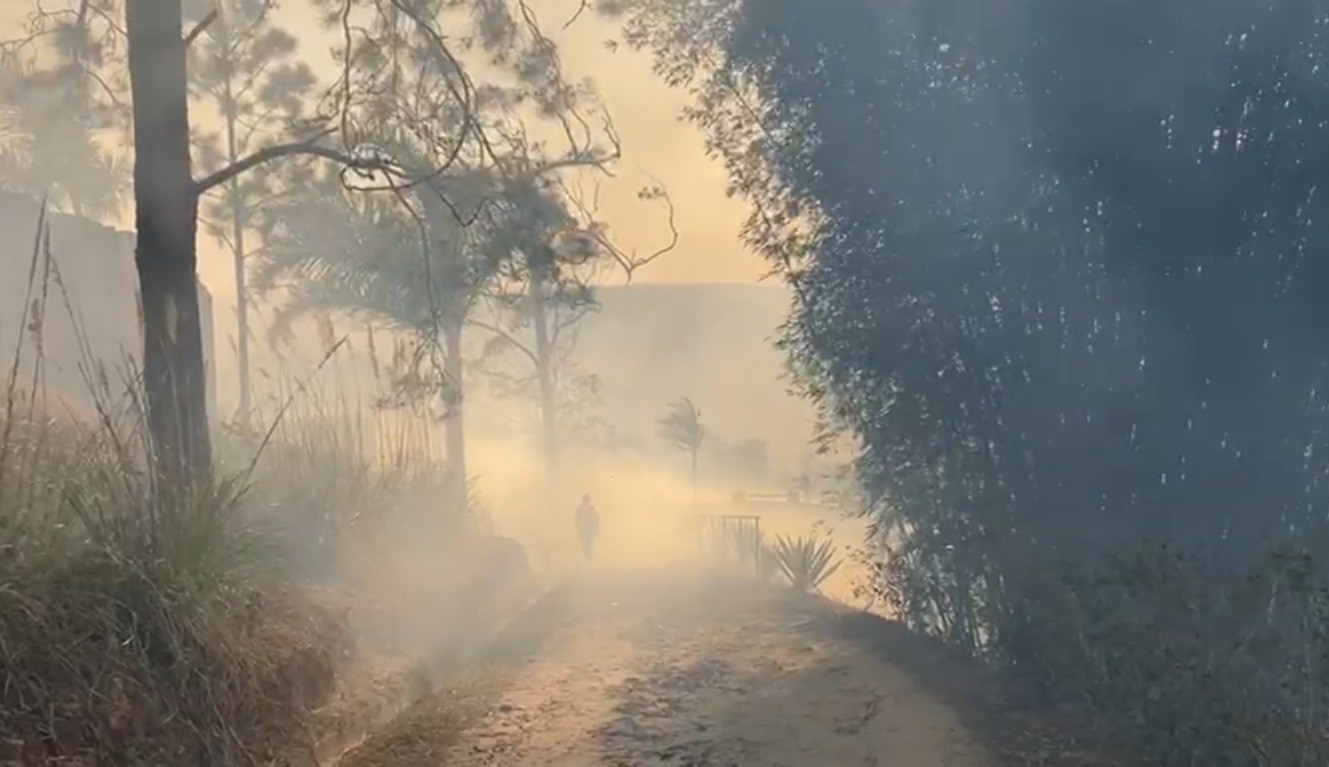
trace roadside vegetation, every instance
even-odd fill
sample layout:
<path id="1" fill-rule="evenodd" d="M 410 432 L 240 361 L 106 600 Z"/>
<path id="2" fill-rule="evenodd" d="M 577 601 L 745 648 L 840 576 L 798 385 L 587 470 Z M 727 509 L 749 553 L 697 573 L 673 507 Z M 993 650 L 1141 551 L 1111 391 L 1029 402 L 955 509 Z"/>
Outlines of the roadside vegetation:
<path id="1" fill-rule="evenodd" d="M 45 385 L 45 316 L 80 313 L 64 295 L 45 220 L 25 272 L 27 293 L 10 318 L 25 329 L 5 379 L 0 450 L 0 761 L 117 764 L 256 764 L 326 747 L 421 693 L 407 668 L 502 611 L 504 589 L 529 574 L 519 545 L 495 539 L 479 512 L 465 463 L 463 332 L 485 334 L 484 374 L 506 382 L 515 402 L 536 413 L 550 488 L 576 376 L 565 364 L 578 319 L 596 307 L 591 280 L 614 270 L 625 278 L 673 248 L 678 234 L 650 254 L 625 251 L 564 181 L 569 174 L 607 172 L 620 158 L 619 136 L 588 84 L 566 82 L 554 47 L 524 3 L 309 3 L 329 41 L 346 40 L 315 64 L 267 1 L 96 0 L 32 7 L 14 36 L 0 42 L 0 187 L 83 218 L 112 219 L 133 201 L 139 346 L 120 369 L 83 339 L 53 344 L 82 358 L 86 392 L 54 392 Z M 235 267 L 240 412 L 209 414 L 205 328 L 197 287 L 198 234 L 224 245 Z M 318 321 L 326 356 L 313 372 L 261 371 L 253 359 L 255 299 L 275 308 L 274 343 L 291 345 L 291 325 Z M 330 330 L 334 320 L 365 328 L 376 380 L 369 398 L 335 364 L 350 348 Z M 673 210 L 664 190 L 654 184 L 640 194 L 645 204 Z M 384 363 L 374 348 L 374 326 L 393 359 Z M 443 431 L 443 459 L 426 436 Z"/>
<path id="2" fill-rule="evenodd" d="M 434 541 L 431 556 L 483 536 L 469 506 L 447 507 L 445 473 L 425 457 L 397 449 L 397 463 L 376 461 L 339 380 L 292 381 L 253 434 L 230 433 L 219 442 L 222 468 L 213 482 L 182 492 L 154 480 L 147 457 L 149 444 L 132 368 L 117 373 L 91 358 L 85 360 L 88 395 L 66 403 L 44 388 L 44 319 L 62 309 L 58 262 L 49 251 L 44 225 L 37 226 L 23 341 L 7 365 L 0 433 L 0 678 L 0 760 L 28 764 L 277 764 L 348 738 L 407 703 L 404 675 L 414 653 L 443 638 L 420 631 L 407 649 L 354 641 L 361 605 L 383 603 L 396 573 L 384 575 L 371 564 L 402 539 L 403 526 Z M 449 581 L 427 584 L 435 590 L 464 588 L 464 581 L 448 572 Z"/>

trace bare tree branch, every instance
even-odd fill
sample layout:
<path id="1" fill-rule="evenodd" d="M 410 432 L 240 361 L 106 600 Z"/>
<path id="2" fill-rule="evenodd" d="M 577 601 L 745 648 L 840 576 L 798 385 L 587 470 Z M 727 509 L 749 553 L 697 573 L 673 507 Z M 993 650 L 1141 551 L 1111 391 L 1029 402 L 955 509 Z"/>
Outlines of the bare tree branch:
<path id="1" fill-rule="evenodd" d="M 624 273 L 626 283 L 630 283 L 636 271 L 648 265 L 676 249 L 681 236 L 676 223 L 676 210 L 668 191 L 658 180 L 652 177 L 653 185 L 640 191 L 637 198 L 645 201 L 662 202 L 665 207 L 669 232 L 668 241 L 662 246 L 641 256 L 635 249 L 628 251 L 610 239 L 607 226 L 598 220 L 599 212 L 600 183 L 597 179 L 591 203 L 587 203 L 578 184 L 576 190 L 562 184 L 563 196 L 584 220 L 580 234 L 590 239 L 601 251 L 610 256 Z"/>
<path id="2" fill-rule="evenodd" d="M 184 43 L 186 47 L 191 46 L 193 42 L 217 20 L 219 13 L 218 9 L 214 7 L 210 12 L 187 33 L 184 38 Z"/>
<path id="3" fill-rule="evenodd" d="M 579 5 L 571 17 L 567 20 L 563 26 L 565 30 L 571 26 L 587 11 L 591 9 L 591 5 L 590 0 L 580 0 Z"/>
<path id="4" fill-rule="evenodd" d="M 468 318 L 467 323 L 468 325 L 490 333 L 501 339 L 518 350 L 531 361 L 533 365 L 538 365 L 538 357 L 532 348 L 518 339 L 513 335 L 496 324 L 473 318 Z"/>
<path id="5" fill-rule="evenodd" d="M 323 139 L 335 133 L 337 129 L 329 128 L 306 140 L 274 145 L 259 150 L 194 182 L 193 190 L 196 195 L 201 195 L 252 169 L 279 158 L 297 155 L 315 156 L 333 161 L 353 170 L 395 172 L 396 168 L 389 159 L 374 156 L 358 157 L 318 143 Z"/>

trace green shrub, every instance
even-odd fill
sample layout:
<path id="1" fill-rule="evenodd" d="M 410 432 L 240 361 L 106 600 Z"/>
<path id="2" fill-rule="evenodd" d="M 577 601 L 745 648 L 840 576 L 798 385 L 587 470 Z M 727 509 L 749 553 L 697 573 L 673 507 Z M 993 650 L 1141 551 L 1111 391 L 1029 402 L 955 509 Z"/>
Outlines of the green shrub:
<path id="1" fill-rule="evenodd" d="M 1144 543 L 1093 559 L 1053 562 L 1012 556 L 1002 569 L 1008 575 L 993 588 L 977 567 L 961 570 L 954 560 L 927 549 L 922 535 L 895 549 L 877 583 L 896 614 L 912 626 L 955 643 L 965 643 L 1034 686 L 1050 702 L 1085 708 L 1112 742 L 1132 754 L 1137 763 L 1158 765 L 1308 767 L 1329 764 L 1329 572 L 1306 545 L 1320 536 L 1308 533 L 1303 540 L 1267 548 L 1262 556 L 1236 565 L 1231 552 Z M 967 578 L 955 578 L 955 571 L 977 573 Z"/>
<path id="2" fill-rule="evenodd" d="M 1143 754 L 1162 764 L 1229 765 L 1329 765 L 1329 601 L 1323 572 L 1301 545 L 1277 547 L 1247 569 L 1235 570 L 1216 556 L 1164 546 L 1141 547 L 1092 566 L 1061 567 L 1032 582 L 996 649 L 1053 694 L 1064 699 L 1084 702 L 1106 719 Z"/>

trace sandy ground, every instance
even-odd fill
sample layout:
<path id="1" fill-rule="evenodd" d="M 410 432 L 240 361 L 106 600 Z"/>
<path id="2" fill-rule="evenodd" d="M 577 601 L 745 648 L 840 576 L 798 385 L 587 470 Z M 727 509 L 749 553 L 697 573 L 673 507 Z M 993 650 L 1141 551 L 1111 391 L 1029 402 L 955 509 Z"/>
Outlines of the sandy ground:
<path id="1" fill-rule="evenodd" d="M 585 573 L 523 620 L 498 650 L 518 666 L 487 714 L 472 725 L 444 764 L 462 767 L 842 767 L 987 767 L 996 763 L 963 725 L 958 714 L 929 692 L 925 671 L 891 662 L 833 626 L 837 612 L 826 603 L 744 584 L 632 571 Z"/>

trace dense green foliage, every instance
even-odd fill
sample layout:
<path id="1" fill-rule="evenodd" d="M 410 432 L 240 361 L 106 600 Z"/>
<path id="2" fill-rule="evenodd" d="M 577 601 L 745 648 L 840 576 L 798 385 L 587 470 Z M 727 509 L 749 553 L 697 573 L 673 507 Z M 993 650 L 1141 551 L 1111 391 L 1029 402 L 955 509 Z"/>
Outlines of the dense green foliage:
<path id="1" fill-rule="evenodd" d="M 1153 3 L 975 2 L 720 0 L 622 3 L 631 42 L 654 48 L 662 73 L 697 96 L 692 113 L 729 169 L 736 190 L 755 203 L 748 235 L 787 275 L 798 296 L 784 341 L 831 429 L 854 432 L 863 446 L 857 464 L 880 532 L 892 542 L 883 586 L 912 624 L 1020 669 L 1054 695 L 1092 703 L 1139 740 L 1147 755 L 1170 764 L 1323 764 L 1328 614 L 1321 593 L 1329 349 L 1325 348 L 1326 200 L 1323 188 L 1328 3 L 1285 0 L 1260 4 L 1174 0 Z"/>

